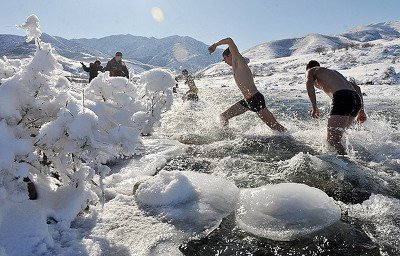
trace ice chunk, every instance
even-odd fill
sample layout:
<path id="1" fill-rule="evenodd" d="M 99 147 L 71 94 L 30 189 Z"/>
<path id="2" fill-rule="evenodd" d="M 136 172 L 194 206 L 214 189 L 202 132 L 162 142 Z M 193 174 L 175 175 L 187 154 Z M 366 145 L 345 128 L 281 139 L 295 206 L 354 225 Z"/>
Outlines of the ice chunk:
<path id="1" fill-rule="evenodd" d="M 159 174 L 142 182 L 137 189 L 136 196 L 139 206 L 150 213 L 158 216 L 167 221 L 188 232 L 201 232 L 212 228 L 218 226 L 222 219 L 231 213 L 235 208 L 239 194 L 239 190 L 234 183 L 212 175 L 192 172 L 162 171 Z"/>
<path id="2" fill-rule="evenodd" d="M 289 241 L 322 229 L 331 225 L 339 220 L 341 215 L 340 209 L 333 199 L 329 197 L 321 190 L 303 184 L 289 183 L 283 183 L 272 185 L 266 185 L 258 188 L 241 190 L 236 219 L 238 226 L 247 231 L 255 235 L 278 241 Z"/>

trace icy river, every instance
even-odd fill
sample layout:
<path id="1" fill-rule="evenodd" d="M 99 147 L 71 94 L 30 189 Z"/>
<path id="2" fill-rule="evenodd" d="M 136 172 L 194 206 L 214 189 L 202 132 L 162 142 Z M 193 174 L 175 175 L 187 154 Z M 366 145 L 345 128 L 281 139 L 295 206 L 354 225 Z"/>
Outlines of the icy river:
<path id="1" fill-rule="evenodd" d="M 275 133 L 262 123 L 255 114 L 249 112 L 231 120 L 228 128 L 222 128 L 217 117 L 226 108 L 240 99 L 239 91 L 232 85 L 227 84 L 228 78 L 199 79 L 200 102 L 184 102 L 177 96 L 171 111 L 165 113 L 161 125 L 152 136 L 144 138 L 145 156 L 120 161 L 112 168 L 113 172 L 106 178 L 106 201 L 103 209 L 76 220 L 72 225 L 84 233 L 82 249 L 93 255 L 373 255 L 396 255 L 400 253 L 400 113 L 396 86 L 363 86 L 368 121 L 362 125 L 356 125 L 347 131 L 344 141 L 350 153 L 345 157 L 337 157 L 325 143 L 327 116 L 329 112 L 329 98 L 321 94 L 317 95 L 323 114 L 321 119 L 313 120 L 309 115 L 309 103 L 305 90 L 299 87 L 278 88 L 256 79 L 257 86 L 266 97 L 267 105 L 277 118 L 290 132 L 284 135 Z"/>

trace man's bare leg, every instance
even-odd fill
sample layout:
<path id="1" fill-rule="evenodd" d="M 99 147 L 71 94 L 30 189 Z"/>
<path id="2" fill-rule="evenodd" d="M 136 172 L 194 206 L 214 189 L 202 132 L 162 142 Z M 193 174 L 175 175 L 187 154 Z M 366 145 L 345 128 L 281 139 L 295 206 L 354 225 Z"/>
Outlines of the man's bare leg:
<path id="1" fill-rule="evenodd" d="M 233 105 L 220 115 L 221 121 L 223 126 L 227 126 L 228 124 L 228 120 L 234 117 L 242 114 L 249 110 L 248 109 L 244 107 L 239 103 L 236 103 Z"/>
<path id="2" fill-rule="evenodd" d="M 263 109 L 256 113 L 262 120 L 265 124 L 266 124 L 272 129 L 281 132 L 287 131 L 286 128 L 279 124 L 271 112 L 266 108 Z"/>
<path id="3" fill-rule="evenodd" d="M 349 116 L 348 119 L 348 121 L 346 127 L 347 128 L 354 124 L 355 119 L 356 117 Z"/>
<path id="4" fill-rule="evenodd" d="M 328 120 L 327 135 L 327 139 L 328 143 L 334 147 L 337 151 L 339 155 L 345 155 L 347 154 L 345 148 L 342 143 L 341 140 L 345 129 L 349 124 L 349 117 L 347 116 L 331 115 Z"/>

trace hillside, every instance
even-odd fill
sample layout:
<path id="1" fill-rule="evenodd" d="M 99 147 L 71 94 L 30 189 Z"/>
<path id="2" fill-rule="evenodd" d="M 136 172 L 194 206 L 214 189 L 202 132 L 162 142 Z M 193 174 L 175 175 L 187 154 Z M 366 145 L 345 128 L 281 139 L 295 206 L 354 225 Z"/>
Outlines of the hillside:
<path id="1" fill-rule="evenodd" d="M 210 57 L 207 50 L 208 45 L 190 37 L 174 36 L 158 39 L 153 37 L 151 38 L 129 35 L 113 35 L 98 39 L 66 39 L 61 37 L 44 34 L 40 37 L 43 42 L 50 43 L 55 51 L 63 57 L 77 61 L 92 61 L 97 58 L 105 62 L 114 56 L 115 52 L 120 51 L 124 54 L 123 58 L 131 68 L 137 71 L 141 71 L 150 69 L 154 67 L 163 67 L 175 70 L 179 70 L 185 68 L 191 71 L 196 71 L 220 60 L 220 56 L 214 55 Z M 0 55 L 12 58 L 25 58 L 33 55 L 35 47 L 33 43 L 26 43 L 24 37 L 12 35 L 0 35 Z M 219 49 L 219 53 L 223 52 Z"/>
<path id="2" fill-rule="evenodd" d="M 250 66 L 255 76 L 273 76 L 275 72 L 283 71 L 284 69 L 293 73 L 288 77 L 288 81 L 296 74 L 304 74 L 304 68 L 307 61 L 311 59 L 318 59 L 323 65 L 351 73 L 349 70 L 368 66 L 368 73 L 359 78 L 362 83 L 377 83 L 378 78 L 385 77 L 387 71 L 384 66 L 389 67 L 399 62 L 400 48 L 400 22 L 391 22 L 375 24 L 355 28 L 336 36 L 328 36 L 316 34 L 311 34 L 301 37 L 289 39 L 278 40 L 264 43 L 251 48 L 243 52 L 244 56 L 250 59 Z M 223 76 L 231 73 L 231 68 L 224 63 L 218 63 L 198 72 L 198 76 Z M 383 63 L 383 66 L 374 67 L 378 63 Z M 384 83 L 392 83 L 388 81 Z"/>

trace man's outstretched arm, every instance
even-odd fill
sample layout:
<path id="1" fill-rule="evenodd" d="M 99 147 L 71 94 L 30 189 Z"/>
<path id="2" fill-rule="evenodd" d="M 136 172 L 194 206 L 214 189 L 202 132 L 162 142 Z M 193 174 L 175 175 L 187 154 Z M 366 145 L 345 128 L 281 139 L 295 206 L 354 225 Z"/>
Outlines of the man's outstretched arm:
<path id="1" fill-rule="evenodd" d="M 210 53 L 210 54 L 214 52 L 218 46 L 223 45 L 228 45 L 229 47 L 229 49 L 232 55 L 236 55 L 239 54 L 239 51 L 236 45 L 232 39 L 230 38 L 225 38 L 211 45 L 208 49 Z"/>

